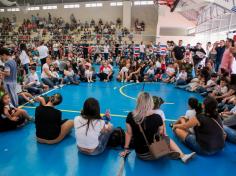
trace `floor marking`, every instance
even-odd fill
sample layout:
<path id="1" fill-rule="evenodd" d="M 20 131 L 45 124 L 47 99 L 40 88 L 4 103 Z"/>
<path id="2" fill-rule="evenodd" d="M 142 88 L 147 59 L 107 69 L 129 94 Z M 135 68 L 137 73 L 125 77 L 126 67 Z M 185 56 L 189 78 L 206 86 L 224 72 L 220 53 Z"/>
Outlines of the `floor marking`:
<path id="1" fill-rule="evenodd" d="M 126 87 L 133 85 L 139 84 L 143 84 L 141 83 L 133 83 L 131 84 L 127 84 L 121 87 L 120 88 L 119 90 L 120 94 L 127 98 L 134 100 L 136 100 L 136 98 L 128 95 L 124 93 L 123 89 Z M 176 103 L 166 102 L 163 104 L 172 105 Z M 151 84 L 153 83 L 149 83 L 147 84 Z"/>
<path id="2" fill-rule="evenodd" d="M 60 109 L 59 110 L 63 112 L 74 113 L 81 113 L 81 111 L 74 110 L 70 110 Z M 110 114 L 111 116 L 116 117 L 126 118 L 128 116 L 126 115 L 112 114 Z M 36 107 L 32 106 L 22 106 L 22 108 L 31 109 L 36 109 Z M 170 122 L 174 122 L 177 120 L 169 119 L 164 120 Z M 101 116 L 105 115 L 103 113 L 102 112 Z"/>

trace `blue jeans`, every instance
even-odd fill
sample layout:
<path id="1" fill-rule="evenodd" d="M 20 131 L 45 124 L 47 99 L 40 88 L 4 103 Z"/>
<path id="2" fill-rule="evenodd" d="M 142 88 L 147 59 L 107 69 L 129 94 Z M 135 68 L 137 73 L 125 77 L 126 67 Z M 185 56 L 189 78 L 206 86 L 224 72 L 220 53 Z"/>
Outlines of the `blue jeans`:
<path id="1" fill-rule="evenodd" d="M 110 136 L 113 131 L 108 131 L 110 132 L 102 133 L 101 134 L 99 137 L 99 143 L 95 150 L 91 153 L 86 153 L 84 154 L 90 155 L 94 155 L 92 156 L 97 155 L 98 155 L 104 152 L 104 150 L 105 150 Z M 80 151 L 83 153 L 85 152 Z"/>
<path id="2" fill-rule="evenodd" d="M 27 76 L 29 72 L 29 64 L 24 64 L 23 67 L 24 70 L 26 74 Z"/>
<path id="3" fill-rule="evenodd" d="M 186 81 L 182 79 L 178 79 L 176 82 L 176 86 L 181 85 L 186 85 L 188 83 Z"/>
<path id="4" fill-rule="evenodd" d="M 66 84 L 71 83 L 71 84 L 75 84 L 79 82 L 79 77 L 75 75 L 73 76 L 67 76 L 64 78 L 64 82 L 62 83 Z"/>
<path id="5" fill-rule="evenodd" d="M 224 125 L 224 131 L 226 132 L 227 136 L 227 140 L 232 143 L 235 143 L 236 145 L 236 130 L 231 128 Z"/>
<path id="6" fill-rule="evenodd" d="M 197 141 L 196 138 L 195 134 L 188 134 L 188 136 L 186 137 L 184 142 L 187 147 L 188 147 L 197 153 L 201 155 L 212 155 L 217 153 L 219 151 L 207 151 L 202 148 Z"/>

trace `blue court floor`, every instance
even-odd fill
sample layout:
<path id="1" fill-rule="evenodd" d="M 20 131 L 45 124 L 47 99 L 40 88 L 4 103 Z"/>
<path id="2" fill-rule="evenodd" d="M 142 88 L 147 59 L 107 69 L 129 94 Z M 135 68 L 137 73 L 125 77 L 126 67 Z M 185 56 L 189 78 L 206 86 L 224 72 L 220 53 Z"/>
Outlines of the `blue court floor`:
<path id="1" fill-rule="evenodd" d="M 119 175 L 134 176 L 223 176 L 235 176 L 236 158 L 236 146 L 228 143 L 227 142 L 224 151 L 214 156 L 209 157 L 197 156 L 186 165 L 177 160 L 170 160 L 164 159 L 157 161 L 149 162 L 145 162 L 138 159 L 133 151 L 125 162 L 119 156 L 120 151 L 108 149 L 101 156 L 88 156 L 78 153 L 75 143 L 74 131 L 63 141 L 59 144 L 50 146 L 39 144 L 35 141 L 35 128 L 34 124 L 30 124 L 21 129 L 15 131 L 0 133 L 0 176 L 54 176 L 61 175 L 72 176 L 76 175 L 83 176 L 115 176 Z M 89 97 L 94 97 L 99 100 L 101 107 L 101 112 L 105 112 L 106 109 L 110 109 L 112 116 L 112 123 L 116 126 L 125 127 L 125 118 L 128 112 L 134 109 L 135 105 L 135 98 L 144 86 L 144 90 L 149 92 L 153 95 L 161 96 L 166 102 L 162 107 L 165 112 L 167 119 L 167 129 L 168 133 L 179 145 L 184 152 L 191 152 L 179 142 L 173 135 L 168 125 L 171 121 L 177 119 L 180 115 L 184 115 L 187 108 L 187 101 L 189 97 L 196 97 L 200 99 L 200 96 L 177 89 L 172 85 L 168 84 L 158 83 L 136 84 L 124 84 L 114 81 L 109 83 L 96 82 L 92 84 L 82 83 L 78 86 L 66 86 L 60 89 L 53 90 L 47 94 L 60 93 L 64 96 L 63 103 L 58 108 L 62 110 L 64 118 L 72 119 L 79 114 L 85 100 Z M 34 106 L 25 105 L 25 109 L 33 116 L 36 105 Z"/>

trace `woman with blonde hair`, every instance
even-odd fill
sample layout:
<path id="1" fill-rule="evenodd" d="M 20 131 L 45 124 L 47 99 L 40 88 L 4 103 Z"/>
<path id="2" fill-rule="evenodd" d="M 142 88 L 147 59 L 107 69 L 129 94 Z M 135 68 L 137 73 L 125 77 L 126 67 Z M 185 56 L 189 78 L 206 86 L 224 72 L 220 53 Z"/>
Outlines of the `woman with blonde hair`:
<path id="1" fill-rule="evenodd" d="M 154 160 L 154 158 L 151 154 L 143 136 L 140 130 L 139 125 L 143 128 L 144 133 L 149 143 L 150 144 L 154 142 L 154 136 L 158 142 L 161 136 L 165 139 L 171 150 L 169 157 L 173 159 L 181 159 L 185 163 L 195 155 L 195 153 L 187 154 L 189 155 L 184 154 L 181 150 L 175 143 L 175 142 L 168 137 L 164 135 L 164 130 L 163 121 L 160 115 L 154 113 L 153 110 L 154 105 L 152 97 L 149 93 L 141 92 L 138 97 L 136 107 L 134 111 L 129 113 L 126 120 L 126 124 L 127 132 L 126 130 L 125 150 L 121 154 L 122 157 L 126 157 L 129 152 L 129 145 L 133 136 L 135 151 L 138 157 L 143 160 Z"/>

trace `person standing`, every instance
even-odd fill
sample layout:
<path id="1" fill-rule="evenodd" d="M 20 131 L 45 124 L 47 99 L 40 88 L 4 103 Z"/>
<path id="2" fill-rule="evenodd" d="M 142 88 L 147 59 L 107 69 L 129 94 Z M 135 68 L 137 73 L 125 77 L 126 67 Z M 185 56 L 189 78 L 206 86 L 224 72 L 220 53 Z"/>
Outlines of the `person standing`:
<path id="1" fill-rule="evenodd" d="M 108 43 L 106 42 L 104 46 L 104 56 L 105 60 L 108 60 L 109 56 L 109 48 L 110 48 Z"/>
<path id="2" fill-rule="evenodd" d="M 8 49 L 6 48 L 1 48 L 0 51 L 0 56 L 3 63 L 5 63 L 5 69 L 2 71 L 0 71 L 0 74 L 4 75 L 4 85 L 5 89 L 9 94 L 11 99 L 11 103 L 16 107 L 18 106 L 18 97 L 16 92 L 17 78 L 17 65 L 15 61 L 10 55 L 10 53 Z"/>
<path id="3" fill-rule="evenodd" d="M 184 46 L 181 45 L 183 45 L 183 41 L 181 40 L 179 40 L 179 42 L 178 46 L 175 46 L 172 52 L 173 57 L 177 62 L 179 64 L 180 66 L 180 64 L 184 58 L 185 54 L 185 50 L 186 51 Z"/>
<path id="4" fill-rule="evenodd" d="M 26 75 L 28 75 L 29 71 L 29 68 L 30 60 L 28 55 L 27 52 L 26 44 L 21 44 L 20 46 L 20 50 L 21 52 L 19 57 L 24 70 Z"/>
<path id="5" fill-rule="evenodd" d="M 39 58 L 41 62 L 41 70 L 42 72 L 42 68 L 45 63 L 46 63 L 46 59 L 48 56 L 48 50 L 49 52 L 47 45 L 46 47 L 43 40 L 40 45 L 37 49 L 39 54 Z"/>
<path id="6" fill-rule="evenodd" d="M 143 43 L 142 41 L 139 47 L 140 49 L 140 57 L 143 61 L 145 57 L 145 49 L 146 47 Z"/>
<path id="7" fill-rule="evenodd" d="M 231 48 L 234 47 L 234 42 L 233 40 L 228 38 L 226 41 L 226 43 L 225 47 L 226 47 L 224 52 L 220 66 L 220 70 L 223 74 L 224 72 L 228 73 L 230 72 L 232 63 L 233 61 L 233 57 L 230 51 Z"/>
<path id="8" fill-rule="evenodd" d="M 226 48 L 225 43 L 225 41 L 223 40 L 220 41 L 220 46 L 216 48 L 217 55 L 216 56 L 215 71 L 218 72 L 220 66 L 223 56 L 224 53 Z"/>

